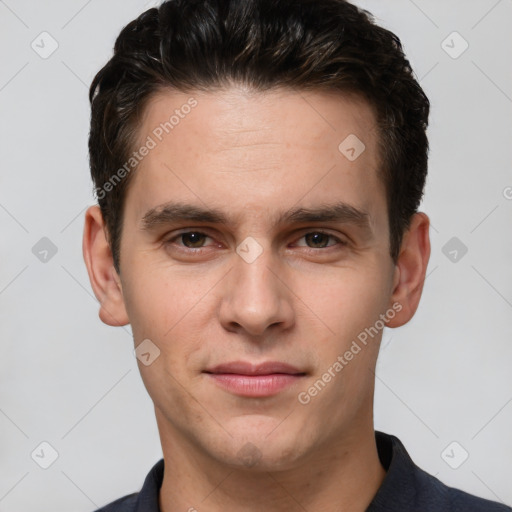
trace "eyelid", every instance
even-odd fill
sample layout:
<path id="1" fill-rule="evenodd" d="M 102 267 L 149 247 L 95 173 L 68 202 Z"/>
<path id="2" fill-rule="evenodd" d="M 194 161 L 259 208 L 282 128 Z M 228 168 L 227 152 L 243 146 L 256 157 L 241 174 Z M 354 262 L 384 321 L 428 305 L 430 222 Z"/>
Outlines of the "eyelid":
<path id="1" fill-rule="evenodd" d="M 172 236 L 167 237 L 167 235 L 163 237 L 163 245 L 169 245 L 173 243 L 183 235 L 186 234 L 193 233 L 202 235 L 213 240 L 213 237 L 209 235 L 207 231 L 204 230 L 204 228 L 196 229 L 192 228 L 181 229 L 179 232 L 173 232 Z M 197 252 L 205 248 L 204 247 L 194 248 L 188 248 L 184 246 L 180 246 L 180 249 L 184 249 L 182 250 Z"/>
<path id="2" fill-rule="evenodd" d="M 349 244 L 348 240 L 337 235 L 325 229 L 319 228 L 314 229 L 306 228 L 301 230 L 297 234 L 301 235 L 297 239 L 301 239 L 308 234 L 313 233 L 318 233 L 326 235 L 340 243 L 338 245 L 345 246 Z M 330 247 L 336 247 L 334 246 L 330 246 L 323 248 L 312 248 L 307 246 L 304 248 L 314 251 L 318 249 L 322 249 L 325 250 Z"/>
<path id="3" fill-rule="evenodd" d="M 319 228 L 302 228 L 294 233 L 294 238 L 298 240 L 304 238 L 307 234 L 316 233 L 324 234 L 337 241 L 339 246 L 348 246 L 349 241 L 325 229 Z M 176 232 L 174 232 L 172 236 L 164 239 L 164 245 L 169 245 L 175 242 L 181 235 L 192 233 L 203 235 L 207 238 L 213 239 L 215 238 L 208 233 L 208 229 L 200 228 L 184 228 Z M 198 252 L 207 248 L 208 247 L 188 248 L 184 246 L 178 246 L 183 250 L 191 252 Z M 331 247 L 336 247 L 336 243 L 335 245 L 331 245 L 321 248 L 313 248 L 305 246 L 299 246 L 308 250 L 315 251 L 320 250 L 324 251 Z"/>

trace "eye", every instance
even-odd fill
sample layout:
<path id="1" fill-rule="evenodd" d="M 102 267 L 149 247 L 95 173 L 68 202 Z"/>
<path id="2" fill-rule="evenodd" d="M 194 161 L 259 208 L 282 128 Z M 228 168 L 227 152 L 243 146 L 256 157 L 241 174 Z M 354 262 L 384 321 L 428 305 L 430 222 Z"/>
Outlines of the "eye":
<path id="1" fill-rule="evenodd" d="M 321 231 L 312 231 L 314 232 L 309 232 L 303 235 L 300 239 L 305 239 L 307 244 L 312 244 L 312 246 L 308 245 L 309 248 L 316 249 L 322 249 L 327 247 L 331 247 L 336 244 L 327 245 L 329 239 L 336 241 L 339 245 L 343 246 L 347 245 L 347 242 L 329 233 Z"/>
<path id="2" fill-rule="evenodd" d="M 176 234 L 163 243 L 167 246 L 171 246 L 187 252 L 199 252 L 208 247 L 205 243 L 206 239 L 212 239 L 206 233 L 199 231 L 187 231 Z M 347 242 L 327 232 L 318 230 L 316 231 L 308 232 L 301 236 L 299 240 L 305 239 L 307 245 L 297 244 L 297 246 L 308 248 L 312 250 L 321 249 L 326 249 L 337 245 L 341 247 L 348 245 Z M 329 243 L 330 240 L 335 243 Z"/>
<path id="3" fill-rule="evenodd" d="M 204 233 L 197 231 L 189 231 L 187 232 L 183 232 L 176 235 L 165 242 L 166 245 L 170 245 L 175 243 L 175 241 L 181 241 L 183 245 L 178 244 L 179 247 L 187 249 L 200 249 L 204 247 L 203 245 L 205 238 L 211 238 Z"/>

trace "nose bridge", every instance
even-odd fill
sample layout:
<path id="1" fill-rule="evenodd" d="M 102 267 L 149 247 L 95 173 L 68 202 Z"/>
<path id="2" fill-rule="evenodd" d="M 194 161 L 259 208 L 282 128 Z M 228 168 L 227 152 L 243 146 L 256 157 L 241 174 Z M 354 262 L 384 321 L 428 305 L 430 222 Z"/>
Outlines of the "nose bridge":
<path id="1" fill-rule="evenodd" d="M 221 308 L 221 319 L 224 324 L 237 324 L 252 334 L 262 334 L 269 325 L 278 323 L 288 325 L 291 319 L 291 307 L 286 287 L 279 277 L 279 263 L 268 244 L 261 238 L 257 239 L 248 236 L 236 247 L 236 254 L 233 260 L 233 269 L 229 274 Z"/>
<path id="2" fill-rule="evenodd" d="M 243 241 L 237 248 L 238 258 L 235 258 L 234 279 L 241 285 L 240 288 L 244 288 L 248 291 L 275 295 L 276 288 L 274 280 L 276 279 L 276 269 L 271 267 L 276 266 L 276 259 L 272 253 L 270 248 L 262 245 L 260 238 L 260 242 Z M 251 295 L 247 294 L 249 299 Z"/>

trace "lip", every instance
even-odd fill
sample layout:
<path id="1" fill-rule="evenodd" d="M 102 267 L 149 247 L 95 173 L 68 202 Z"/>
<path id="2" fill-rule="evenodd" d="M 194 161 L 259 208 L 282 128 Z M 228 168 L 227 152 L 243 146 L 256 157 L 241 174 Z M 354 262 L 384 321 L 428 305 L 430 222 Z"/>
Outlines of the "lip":
<path id="1" fill-rule="evenodd" d="M 206 373 L 219 374 L 224 374 L 257 375 L 284 374 L 296 375 L 306 373 L 293 366 L 283 362 L 273 361 L 269 361 L 258 364 L 252 364 L 248 362 L 240 361 L 232 361 L 234 362 L 225 363 L 218 365 L 210 369 L 205 370 Z"/>
<path id="2" fill-rule="evenodd" d="M 252 364 L 248 362 L 240 361 L 236 361 L 218 365 L 212 368 L 205 370 L 204 373 L 223 389 L 240 396 L 249 397 L 261 397 L 272 396 L 289 387 L 297 383 L 306 374 L 297 368 L 286 363 L 274 361 L 270 361 L 259 364 Z"/>

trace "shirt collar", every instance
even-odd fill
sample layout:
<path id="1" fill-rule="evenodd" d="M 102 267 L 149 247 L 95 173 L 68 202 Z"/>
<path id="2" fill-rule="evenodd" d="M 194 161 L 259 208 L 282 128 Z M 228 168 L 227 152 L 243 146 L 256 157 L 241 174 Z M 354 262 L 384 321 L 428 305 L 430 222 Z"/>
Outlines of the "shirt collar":
<path id="1" fill-rule="evenodd" d="M 159 492 L 162 485 L 164 472 L 164 459 L 162 458 L 155 464 L 147 476 L 145 480 L 142 488 L 138 495 L 136 506 L 133 512 L 160 512 L 159 501 Z"/>
<path id="2" fill-rule="evenodd" d="M 376 512 L 387 509 L 392 502 L 398 511 L 402 504 L 405 511 L 409 505 L 415 502 L 416 488 L 414 482 L 415 476 L 419 470 L 409 455 L 401 441 L 395 436 L 378 431 L 375 431 L 376 442 L 379 458 L 382 465 L 386 471 L 386 476 L 369 506 L 365 512 Z"/>

